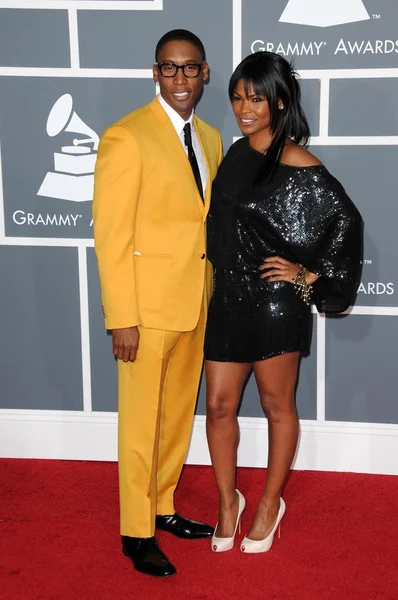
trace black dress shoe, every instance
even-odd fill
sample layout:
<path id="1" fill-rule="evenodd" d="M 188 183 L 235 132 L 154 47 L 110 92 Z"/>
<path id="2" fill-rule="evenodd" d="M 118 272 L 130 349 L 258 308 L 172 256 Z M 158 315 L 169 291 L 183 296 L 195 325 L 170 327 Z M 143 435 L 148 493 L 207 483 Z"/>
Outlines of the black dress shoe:
<path id="1" fill-rule="evenodd" d="M 166 531 L 178 537 L 188 539 L 194 539 L 207 538 L 212 536 L 214 532 L 214 528 L 209 525 L 191 520 L 181 516 L 176 513 L 173 515 L 168 515 L 156 516 L 156 528 L 160 530 Z"/>
<path id="2" fill-rule="evenodd" d="M 122 549 L 124 554 L 131 559 L 136 570 L 149 575 L 161 577 L 167 577 L 176 573 L 176 569 L 170 562 L 165 554 L 161 550 L 158 545 L 157 541 L 155 537 L 145 538 L 139 538 L 122 536 Z"/>

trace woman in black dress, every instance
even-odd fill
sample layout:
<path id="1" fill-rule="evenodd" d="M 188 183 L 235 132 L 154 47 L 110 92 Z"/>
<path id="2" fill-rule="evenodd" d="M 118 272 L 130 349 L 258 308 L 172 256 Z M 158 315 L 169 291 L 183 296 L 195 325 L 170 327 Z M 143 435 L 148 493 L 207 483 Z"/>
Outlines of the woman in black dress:
<path id="1" fill-rule="evenodd" d="M 299 427 L 294 395 L 300 353 L 309 353 L 311 338 L 311 300 L 320 312 L 343 312 L 353 303 L 359 281 L 362 251 L 362 218 L 341 185 L 315 157 L 303 147 L 308 142 L 309 128 L 300 104 L 300 90 L 294 71 L 285 59 L 273 53 L 259 52 L 246 58 L 237 68 L 230 81 L 229 92 L 233 110 L 244 137 L 235 143 L 228 151 L 213 185 L 212 203 L 208 218 L 208 257 L 214 267 L 214 290 L 209 310 L 205 344 L 207 399 L 207 436 L 220 499 L 218 522 L 212 541 L 212 550 L 220 552 L 232 548 L 238 523 L 245 506 L 245 499 L 235 487 L 238 429 L 236 413 L 243 386 L 251 368 L 254 372 L 263 410 L 268 420 L 269 448 L 266 484 L 250 529 L 240 547 L 246 553 L 269 551 L 286 507 L 281 495 L 296 449 Z"/>

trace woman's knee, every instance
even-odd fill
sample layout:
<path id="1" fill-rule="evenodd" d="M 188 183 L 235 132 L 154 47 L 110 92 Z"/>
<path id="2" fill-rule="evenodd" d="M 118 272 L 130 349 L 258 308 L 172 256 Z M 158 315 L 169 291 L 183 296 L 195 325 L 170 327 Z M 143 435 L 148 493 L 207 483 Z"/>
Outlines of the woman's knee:
<path id="1" fill-rule="evenodd" d="M 284 414 L 296 414 L 294 394 L 294 388 L 292 389 L 287 389 L 278 392 L 270 390 L 261 394 L 261 404 L 266 417 L 271 421 L 279 421 Z"/>
<path id="2" fill-rule="evenodd" d="M 222 419 L 229 418 L 236 415 L 236 403 L 234 398 L 227 394 L 212 394 L 207 397 L 206 408 L 206 414 L 208 419 L 215 421 Z"/>

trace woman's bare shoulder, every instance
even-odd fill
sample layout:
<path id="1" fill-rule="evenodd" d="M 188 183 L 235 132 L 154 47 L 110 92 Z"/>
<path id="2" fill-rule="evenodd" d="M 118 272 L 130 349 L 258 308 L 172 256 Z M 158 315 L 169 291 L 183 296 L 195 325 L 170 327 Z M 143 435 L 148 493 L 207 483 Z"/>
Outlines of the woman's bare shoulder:
<path id="1" fill-rule="evenodd" d="M 285 146 L 282 152 L 280 162 L 287 165 L 301 167 L 307 167 L 314 166 L 322 164 L 320 160 L 305 148 L 293 142 L 288 142 Z"/>

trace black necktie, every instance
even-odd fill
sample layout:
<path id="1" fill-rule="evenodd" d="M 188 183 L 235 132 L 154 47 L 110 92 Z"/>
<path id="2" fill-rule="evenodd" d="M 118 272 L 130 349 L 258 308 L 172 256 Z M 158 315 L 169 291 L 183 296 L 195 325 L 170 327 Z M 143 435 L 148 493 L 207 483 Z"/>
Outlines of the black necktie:
<path id="1" fill-rule="evenodd" d="M 204 200 L 203 189 L 202 184 L 199 167 L 193 147 L 192 142 L 191 128 L 190 123 L 186 123 L 183 130 L 184 132 L 185 145 L 186 145 L 188 152 L 188 157 L 194 176 L 201 198 Z"/>

